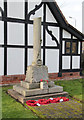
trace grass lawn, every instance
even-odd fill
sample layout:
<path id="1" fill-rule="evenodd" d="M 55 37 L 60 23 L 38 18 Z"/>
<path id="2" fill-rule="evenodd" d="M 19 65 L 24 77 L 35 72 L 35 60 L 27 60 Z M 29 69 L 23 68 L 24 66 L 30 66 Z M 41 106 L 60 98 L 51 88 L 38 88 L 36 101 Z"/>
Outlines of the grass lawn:
<path id="1" fill-rule="evenodd" d="M 2 117 L 5 118 L 39 118 L 34 114 L 32 113 L 34 112 L 32 112 L 26 108 L 21 104 L 18 102 L 16 102 L 16 100 L 10 97 L 6 92 L 8 89 L 12 89 L 12 85 L 11 87 L 2 87 Z"/>
<path id="2" fill-rule="evenodd" d="M 71 97 L 74 97 L 80 100 L 82 100 L 82 95 L 83 95 L 82 91 L 83 89 L 83 85 L 82 87 L 84 79 L 79 79 L 77 80 L 67 80 L 59 81 L 55 81 L 55 84 L 58 85 L 63 86 L 64 91 L 67 91 Z M 84 102 L 84 99 L 83 100 Z"/>

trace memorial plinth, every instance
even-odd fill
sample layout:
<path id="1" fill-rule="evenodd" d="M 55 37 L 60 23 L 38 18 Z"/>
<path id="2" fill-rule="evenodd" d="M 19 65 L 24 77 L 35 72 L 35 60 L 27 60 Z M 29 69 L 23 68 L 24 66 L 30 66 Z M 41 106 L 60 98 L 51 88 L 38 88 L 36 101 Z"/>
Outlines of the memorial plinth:
<path id="1" fill-rule="evenodd" d="M 48 70 L 47 66 L 41 65 L 30 65 L 29 67 L 28 65 L 26 76 L 25 82 L 26 81 L 30 83 L 39 83 L 40 81 L 40 79 L 47 80 L 48 80 Z"/>
<path id="2" fill-rule="evenodd" d="M 67 95 L 67 92 L 63 92 L 63 87 L 54 85 L 54 82 L 50 81 L 49 82 L 48 74 L 48 67 L 44 65 L 42 65 L 41 54 L 41 18 L 35 18 L 34 21 L 34 25 L 33 29 L 34 33 L 33 32 L 34 36 L 33 49 L 33 60 L 32 65 L 28 66 L 27 69 L 25 81 L 21 81 L 20 85 L 15 85 L 13 86 L 13 90 L 8 90 L 8 93 L 12 96 L 17 99 L 21 102 L 23 103 L 27 100 L 31 99 L 35 99 L 49 97 L 55 97 L 59 95 Z M 46 81 L 47 79 L 48 83 L 46 83 L 45 79 Z M 40 81 L 41 79 L 45 81 Z"/>

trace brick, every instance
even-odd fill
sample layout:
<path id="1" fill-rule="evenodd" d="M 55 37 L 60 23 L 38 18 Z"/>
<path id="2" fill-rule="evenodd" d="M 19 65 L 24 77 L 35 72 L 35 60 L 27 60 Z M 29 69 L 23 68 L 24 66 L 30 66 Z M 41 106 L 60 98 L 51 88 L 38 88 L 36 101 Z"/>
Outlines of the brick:
<path id="1" fill-rule="evenodd" d="M 63 80 L 61 79 L 65 80 L 64 79 L 68 80 L 72 78 L 72 79 L 76 78 L 76 79 L 80 77 L 80 72 L 70 72 L 68 73 L 62 73 L 62 77 L 58 77 L 58 73 L 48 73 L 50 81 L 51 80 Z M 0 76 L 0 84 L 2 81 L 4 85 L 4 83 L 9 83 L 7 82 L 5 81 L 10 81 L 10 83 L 14 83 L 15 82 L 16 83 L 21 82 L 19 81 L 24 81 L 25 79 L 25 75 L 23 74 L 21 75 L 9 75 L 3 76 L 5 75 Z M 71 75 L 72 74 L 74 75 Z M 14 82 L 13 82 L 13 81 L 14 81 Z"/>

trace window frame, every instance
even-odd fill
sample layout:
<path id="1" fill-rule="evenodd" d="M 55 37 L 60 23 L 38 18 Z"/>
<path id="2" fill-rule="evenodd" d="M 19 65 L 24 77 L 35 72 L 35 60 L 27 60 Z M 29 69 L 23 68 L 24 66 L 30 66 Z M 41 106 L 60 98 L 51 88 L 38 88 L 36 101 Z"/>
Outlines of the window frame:
<path id="1" fill-rule="evenodd" d="M 65 41 L 65 54 L 68 55 L 74 55 L 78 54 L 78 41 L 69 41 Z M 73 53 L 72 51 L 73 43 L 76 43 L 76 52 Z M 67 43 L 69 43 L 70 42 L 70 47 L 67 47 Z M 69 51 L 71 52 L 67 53 L 67 49 L 71 50 Z"/>

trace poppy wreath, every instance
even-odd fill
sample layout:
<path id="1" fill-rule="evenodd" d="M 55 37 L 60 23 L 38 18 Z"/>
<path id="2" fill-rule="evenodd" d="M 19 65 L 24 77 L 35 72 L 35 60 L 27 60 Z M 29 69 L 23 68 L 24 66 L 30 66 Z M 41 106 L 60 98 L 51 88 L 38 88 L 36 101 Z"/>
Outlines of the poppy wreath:
<path id="1" fill-rule="evenodd" d="M 63 99 L 64 103 L 66 101 L 69 101 L 69 98 L 63 97 L 60 98 Z"/>
<path id="2" fill-rule="evenodd" d="M 50 103 L 56 103 L 60 102 L 60 98 L 53 98 L 53 100 L 49 99 Z"/>
<path id="3" fill-rule="evenodd" d="M 48 99 L 39 99 L 38 101 L 32 100 L 25 101 L 27 102 L 25 103 L 29 106 L 34 106 L 32 107 L 37 106 L 39 106 L 37 104 L 41 105 L 45 105 L 51 103 L 57 103 L 62 102 L 69 101 L 69 99 L 65 97 L 60 97 L 56 98 L 51 98 L 47 100 Z"/>
<path id="4" fill-rule="evenodd" d="M 51 102 L 49 100 L 43 99 L 39 99 L 37 102 L 42 105 L 49 104 Z"/>
<path id="5" fill-rule="evenodd" d="M 26 101 L 26 104 L 29 106 L 37 106 L 36 103 L 36 101 L 34 100 L 30 100 Z"/>

